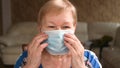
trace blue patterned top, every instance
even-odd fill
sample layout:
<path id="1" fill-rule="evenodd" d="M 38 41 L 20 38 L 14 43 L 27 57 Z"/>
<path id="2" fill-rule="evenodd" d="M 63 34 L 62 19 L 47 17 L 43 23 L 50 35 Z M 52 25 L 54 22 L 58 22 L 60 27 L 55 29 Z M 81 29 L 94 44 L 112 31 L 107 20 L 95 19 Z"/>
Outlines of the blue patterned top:
<path id="1" fill-rule="evenodd" d="M 86 67 L 91 68 L 102 68 L 102 67 L 96 55 L 95 56 L 95 52 L 94 54 L 93 52 L 89 50 L 85 50 L 84 54 L 84 58 Z M 20 68 L 26 63 L 27 51 L 24 51 L 18 59 L 14 67 L 15 68 Z M 41 64 L 39 68 L 43 68 Z"/>

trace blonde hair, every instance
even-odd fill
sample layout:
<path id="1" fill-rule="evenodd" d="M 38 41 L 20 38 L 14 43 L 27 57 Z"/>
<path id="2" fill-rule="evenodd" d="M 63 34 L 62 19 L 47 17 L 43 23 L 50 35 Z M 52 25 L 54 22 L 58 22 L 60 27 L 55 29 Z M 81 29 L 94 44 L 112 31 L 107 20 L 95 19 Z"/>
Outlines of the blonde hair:
<path id="1" fill-rule="evenodd" d="M 58 14 L 62 12 L 63 11 L 67 11 L 65 10 L 70 11 L 71 11 L 72 14 L 74 19 L 74 24 L 78 23 L 77 22 L 77 14 L 76 9 L 73 5 L 73 4 L 70 3 L 69 0 L 49 0 L 40 10 L 38 16 L 38 24 L 41 28 L 42 26 L 43 20 L 47 14 L 51 13 L 54 14 Z"/>

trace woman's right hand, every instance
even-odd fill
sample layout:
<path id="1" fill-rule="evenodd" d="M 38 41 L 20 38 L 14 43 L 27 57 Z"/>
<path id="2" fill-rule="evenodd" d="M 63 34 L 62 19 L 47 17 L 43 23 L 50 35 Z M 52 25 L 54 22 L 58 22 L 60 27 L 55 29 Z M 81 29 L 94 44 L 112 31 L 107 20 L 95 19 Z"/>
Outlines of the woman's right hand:
<path id="1" fill-rule="evenodd" d="M 35 37 L 33 39 L 31 43 L 29 43 L 27 50 L 28 51 L 28 55 L 26 65 L 22 68 L 38 68 L 40 66 L 41 62 L 41 56 L 44 49 L 44 48 L 48 46 L 48 43 L 41 43 L 48 38 L 48 35 L 44 33 L 41 33 L 39 34 Z"/>

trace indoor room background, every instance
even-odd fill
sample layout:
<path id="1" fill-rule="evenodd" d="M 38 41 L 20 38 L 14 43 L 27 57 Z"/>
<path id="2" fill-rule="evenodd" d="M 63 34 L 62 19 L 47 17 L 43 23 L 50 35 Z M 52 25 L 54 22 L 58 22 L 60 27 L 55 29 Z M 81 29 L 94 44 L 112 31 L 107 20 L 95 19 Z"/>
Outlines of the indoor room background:
<path id="1" fill-rule="evenodd" d="M 49 0 L 0 0 L 0 36 L 6 35 L 8 30 L 12 27 L 12 25 L 19 23 L 28 22 L 37 22 L 38 13 L 40 8 L 41 8 L 43 4 L 44 4 Z M 79 23 L 82 22 L 89 24 L 90 23 L 115 23 L 119 24 L 120 27 L 120 0 L 70 0 L 70 2 L 72 2 L 76 8 L 77 9 L 78 21 Z M 116 67 L 116 65 L 120 66 L 120 63 L 117 64 L 118 61 L 119 62 L 120 62 L 120 59 L 118 59 L 117 60 L 117 62 L 115 62 L 114 61 L 115 64 L 108 62 L 105 60 L 101 62 L 105 65 L 108 65 L 107 67 L 103 67 L 105 68 L 109 68 L 109 65 L 111 65 L 113 64 L 113 66 L 115 65 Z M 119 50 L 118 48 L 117 52 L 113 52 L 112 56 L 116 55 L 119 55 L 120 57 L 119 51 L 120 53 L 120 42 L 119 44 Z M 86 24 L 82 24 L 83 26 L 82 25 L 83 29 L 85 25 L 86 28 Z M 120 28 L 119 27 L 119 31 L 118 35 L 120 35 Z M 118 56 L 115 56 L 115 61 L 117 57 L 118 58 Z M 111 25 L 109 28 L 111 29 Z M 120 40 L 120 36 L 118 37 Z M 113 68 L 115 67 L 110 67 L 112 68 Z M 105 63 L 103 62 L 106 61 Z M 89 28 L 88 30 L 90 30 Z M 118 40 L 117 42 L 119 42 Z M 110 53 L 112 53 L 111 51 Z M 109 60 L 108 58 L 107 60 Z M 114 60 L 113 58 L 112 60 Z M 106 63 L 108 64 L 105 64 Z"/>
<path id="2" fill-rule="evenodd" d="M 120 1 L 118 0 L 70 0 L 76 7 L 77 8 L 78 16 L 78 21 L 87 22 L 92 22 L 90 23 L 99 22 L 120 22 Z M 15 23 L 26 21 L 35 21 L 37 20 L 37 16 L 38 12 L 41 7 L 47 0 L 23 0 L 25 1 L 21 0 L 0 0 L 1 5 L 0 6 L 0 10 L 1 10 L 0 13 L 0 34 L 2 34 L 2 31 L 5 32 L 5 31 L 2 30 L 8 30 L 9 26 Z M 11 20 L 6 22 L 5 21 L 6 19 L 1 18 L 3 17 L 7 17 L 7 15 L 5 15 L 7 13 L 9 13 L 10 17 L 9 15 L 8 18 Z M 5 9 L 9 10 L 5 12 Z M 5 13 L 3 14 L 2 15 L 2 11 Z M 1 2 L 4 1 L 4 3 Z M 2 7 L 4 9 L 2 10 Z M 5 22 L 4 25 L 3 22 Z M 2 5 L 4 6 L 1 6 Z M 5 26 L 2 26 L 3 25 Z"/>

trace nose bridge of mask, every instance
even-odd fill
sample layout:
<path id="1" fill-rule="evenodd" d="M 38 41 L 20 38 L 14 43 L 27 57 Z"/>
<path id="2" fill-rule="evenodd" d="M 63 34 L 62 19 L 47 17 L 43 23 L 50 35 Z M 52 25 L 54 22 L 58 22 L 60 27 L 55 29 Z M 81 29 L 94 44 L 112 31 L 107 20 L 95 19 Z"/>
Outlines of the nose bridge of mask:
<path id="1" fill-rule="evenodd" d="M 57 40 L 55 41 L 59 40 L 63 40 L 64 34 L 69 33 L 73 34 L 73 31 L 71 30 L 52 30 L 50 31 L 45 31 L 46 34 L 48 34 L 48 39 L 51 39 L 48 41 L 53 40 Z"/>
<path id="2" fill-rule="evenodd" d="M 62 34 L 69 33 L 73 34 L 74 32 L 71 30 L 52 30 L 50 31 L 44 31 L 47 35 L 48 33 L 48 37 L 49 35 L 52 36 L 50 35 Z"/>

